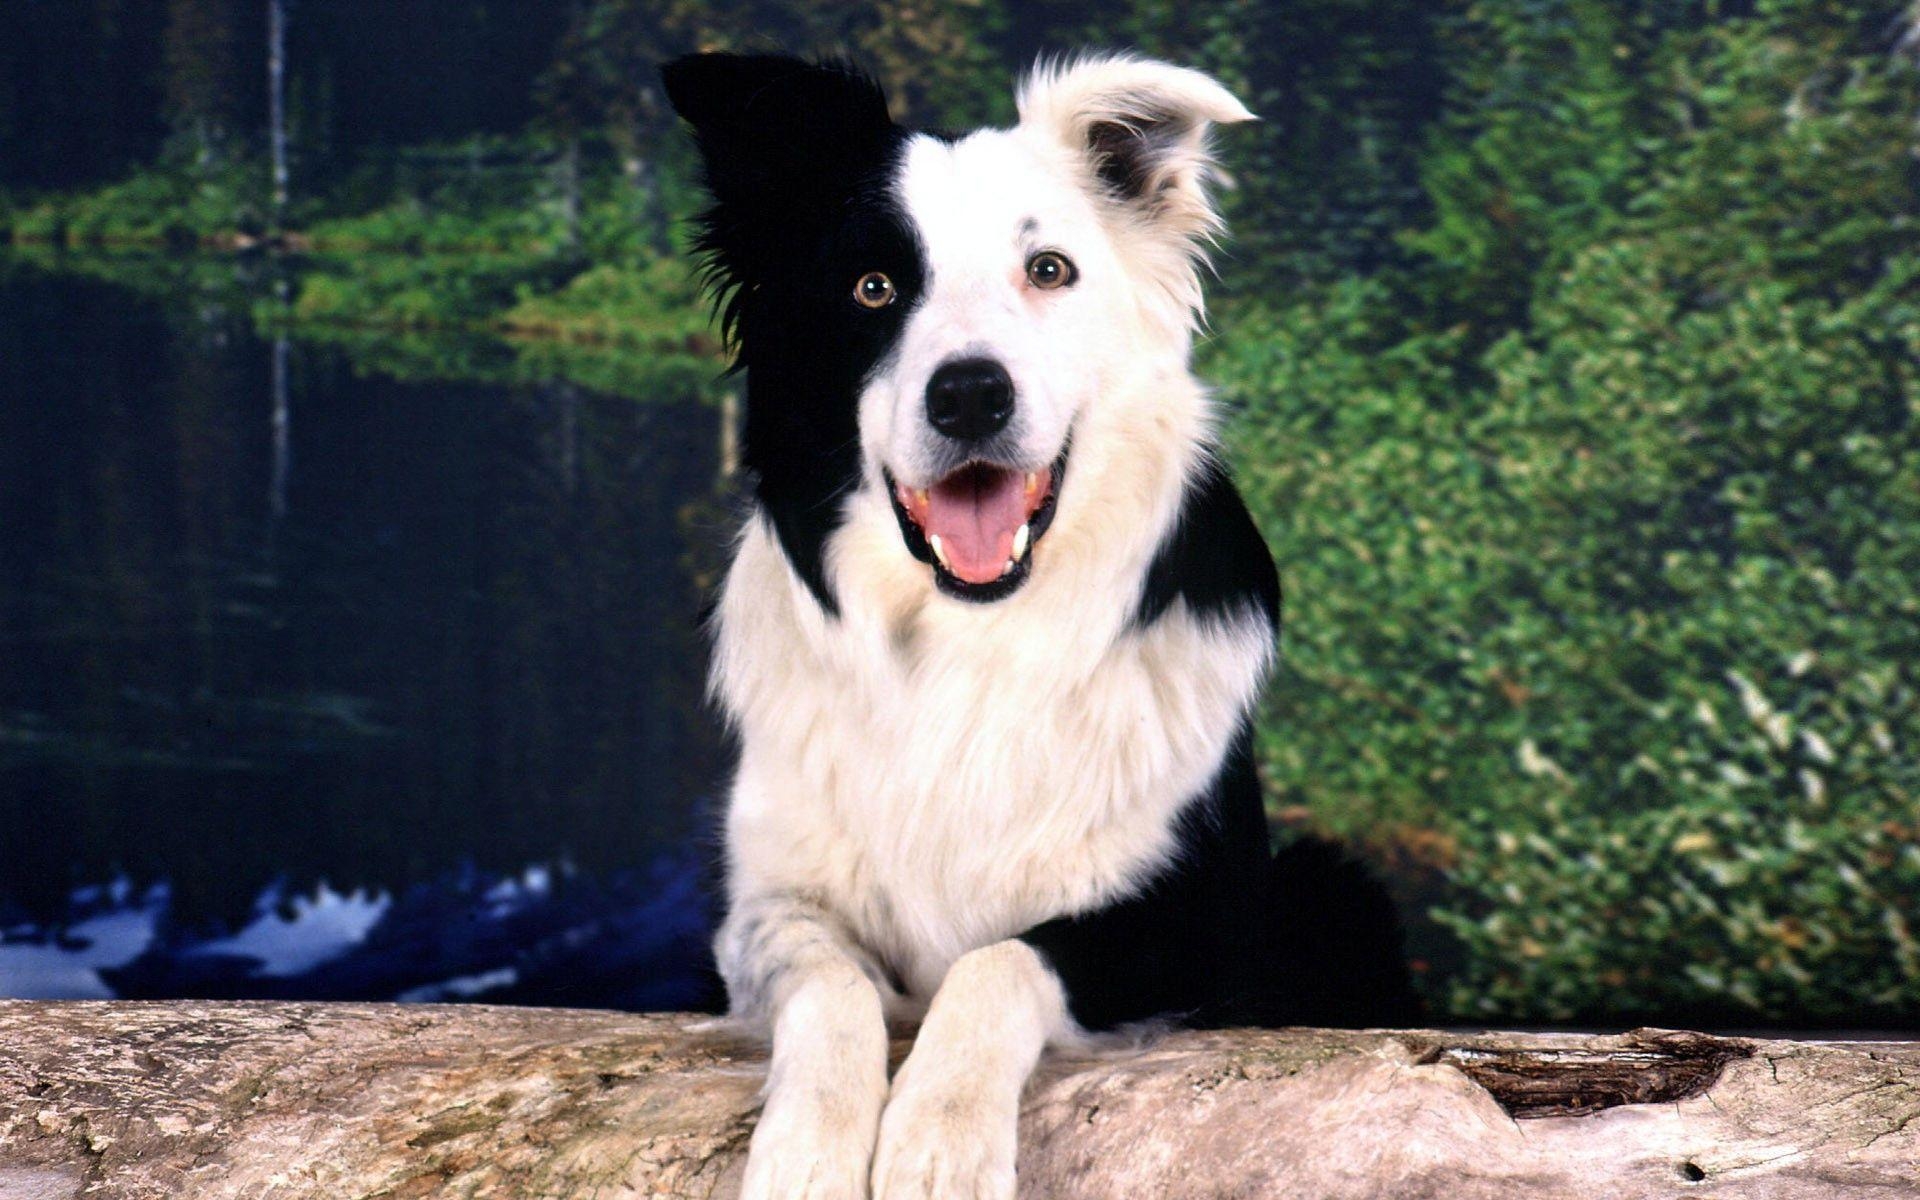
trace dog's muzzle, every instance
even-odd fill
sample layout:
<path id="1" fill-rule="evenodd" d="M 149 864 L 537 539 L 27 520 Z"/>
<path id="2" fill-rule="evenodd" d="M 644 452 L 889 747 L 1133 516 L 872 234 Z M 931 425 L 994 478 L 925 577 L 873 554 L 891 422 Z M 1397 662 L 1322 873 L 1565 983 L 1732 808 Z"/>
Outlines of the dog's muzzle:
<path id="1" fill-rule="evenodd" d="M 987 602 L 1004 598 L 1019 588 L 1031 573 L 1034 550 L 1052 523 L 1069 455 L 1065 448 L 1052 464 L 1034 471 L 985 460 L 971 460 L 927 488 L 912 489 L 900 484 L 887 472 L 886 483 L 907 548 L 917 558 L 932 565 L 937 586 L 947 594 L 965 600 Z"/>

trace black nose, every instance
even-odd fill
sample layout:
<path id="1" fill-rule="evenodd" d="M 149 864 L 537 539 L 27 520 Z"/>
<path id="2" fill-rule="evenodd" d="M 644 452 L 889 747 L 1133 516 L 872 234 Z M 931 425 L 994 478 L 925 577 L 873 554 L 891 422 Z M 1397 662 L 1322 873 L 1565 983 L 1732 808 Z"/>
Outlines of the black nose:
<path id="1" fill-rule="evenodd" d="M 935 371 L 927 386 L 927 411 L 930 422 L 942 434 L 958 440 L 980 440 L 997 433 L 1007 425 L 1014 408 L 1014 389 L 1010 375 L 997 361 L 975 358 L 948 362 Z"/>

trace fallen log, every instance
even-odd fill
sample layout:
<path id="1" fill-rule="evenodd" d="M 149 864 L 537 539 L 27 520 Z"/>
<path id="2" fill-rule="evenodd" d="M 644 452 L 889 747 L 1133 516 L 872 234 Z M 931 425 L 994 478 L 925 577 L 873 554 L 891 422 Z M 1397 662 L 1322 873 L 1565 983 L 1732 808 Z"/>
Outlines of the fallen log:
<path id="1" fill-rule="evenodd" d="M 1653 1030 L 1620 1035 L 1290 1030 L 1170 1034 L 1132 1052 L 1049 1056 L 1025 1095 L 1020 1163 L 1022 1196 L 1079 1200 L 1110 1197 L 1555 1198 L 1908 1196 L 1920 1189 L 1920 1043 L 1747 1040 Z M 0 1003 L 0 1199 L 391 1197 L 728 1197 L 736 1194 L 765 1061 L 760 1048 L 681 1016 L 486 1007 L 275 1003 Z"/>

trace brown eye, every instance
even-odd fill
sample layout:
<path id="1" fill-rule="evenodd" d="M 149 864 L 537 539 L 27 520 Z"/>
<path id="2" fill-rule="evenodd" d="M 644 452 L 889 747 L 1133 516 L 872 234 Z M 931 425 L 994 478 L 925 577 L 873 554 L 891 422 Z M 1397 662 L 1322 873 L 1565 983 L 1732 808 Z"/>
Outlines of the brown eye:
<path id="1" fill-rule="evenodd" d="M 854 296 L 858 303 L 869 309 L 877 309 L 885 307 L 894 301 L 896 294 L 894 286 L 889 277 L 883 273 L 875 271 L 862 275 L 855 285 Z"/>
<path id="2" fill-rule="evenodd" d="M 1045 290 L 1052 290 L 1068 286 L 1076 280 L 1077 274 L 1075 267 L 1064 255 L 1053 251 L 1043 251 L 1030 258 L 1027 267 L 1027 277 L 1034 287 Z"/>

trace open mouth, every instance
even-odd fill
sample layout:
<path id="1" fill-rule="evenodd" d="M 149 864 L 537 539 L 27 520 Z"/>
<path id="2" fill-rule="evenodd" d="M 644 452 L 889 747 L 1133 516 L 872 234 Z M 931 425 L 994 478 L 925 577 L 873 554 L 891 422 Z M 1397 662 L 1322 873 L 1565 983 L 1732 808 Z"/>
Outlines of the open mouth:
<path id="1" fill-rule="evenodd" d="M 906 545 L 913 556 L 933 566 L 936 584 L 942 591 L 959 599 L 982 602 L 1001 599 L 1016 590 L 1030 575 L 1033 551 L 1051 524 L 1068 455 L 1065 449 L 1051 465 L 1034 472 L 977 460 L 953 471 L 928 488 L 915 490 L 900 486 L 888 472 L 885 477 Z"/>

